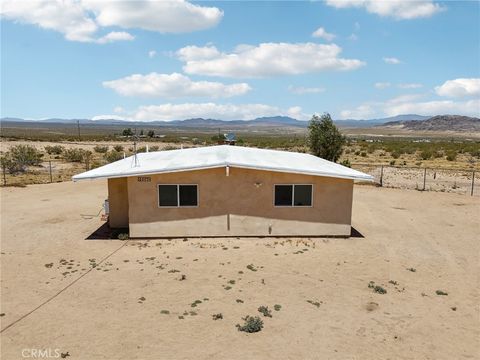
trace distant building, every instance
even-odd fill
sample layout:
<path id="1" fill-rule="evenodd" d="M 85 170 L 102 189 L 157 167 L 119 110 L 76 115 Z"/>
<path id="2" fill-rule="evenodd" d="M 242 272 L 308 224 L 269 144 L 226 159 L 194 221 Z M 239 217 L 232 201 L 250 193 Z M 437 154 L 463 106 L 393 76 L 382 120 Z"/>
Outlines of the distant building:
<path id="1" fill-rule="evenodd" d="M 219 135 L 218 144 L 221 145 L 235 145 L 236 141 L 236 135 L 233 133 L 225 133 L 227 134 Z"/>
<path id="2" fill-rule="evenodd" d="M 373 181 L 372 176 L 308 154 L 234 146 L 220 145 L 176 150 L 141 153 L 119 161 L 73 176 L 74 181 L 93 179 L 108 179 L 109 225 L 113 228 L 129 227 L 130 238 L 143 238 L 202 236 L 351 236 L 351 216 L 354 180 Z"/>

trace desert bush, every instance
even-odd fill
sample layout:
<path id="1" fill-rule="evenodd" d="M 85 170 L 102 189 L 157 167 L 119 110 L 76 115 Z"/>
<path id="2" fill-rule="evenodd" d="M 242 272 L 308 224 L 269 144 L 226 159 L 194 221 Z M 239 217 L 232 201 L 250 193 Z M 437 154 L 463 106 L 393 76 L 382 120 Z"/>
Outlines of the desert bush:
<path id="1" fill-rule="evenodd" d="M 85 150 L 78 148 L 73 148 L 71 149 L 66 149 L 63 153 L 63 157 L 66 161 L 71 162 L 82 162 L 84 159 L 85 154 Z"/>
<path id="2" fill-rule="evenodd" d="M 104 154 L 104 159 L 109 163 L 117 161 L 121 159 L 123 159 L 123 153 L 113 150 L 111 150 Z"/>
<path id="3" fill-rule="evenodd" d="M 362 152 L 359 154 L 363 157 L 367 157 L 367 153 L 366 152 Z"/>
<path id="4" fill-rule="evenodd" d="M 55 145 L 53 146 L 45 146 L 45 151 L 50 155 L 59 155 L 63 153 L 64 149 L 64 147 L 59 145 Z"/>
<path id="5" fill-rule="evenodd" d="M 154 130 L 148 130 L 147 135 L 147 136 L 151 138 L 154 137 L 155 133 Z"/>
<path id="6" fill-rule="evenodd" d="M 398 159 L 401 155 L 400 151 L 396 150 L 395 150 L 390 153 L 391 155 L 394 159 Z"/>
<path id="7" fill-rule="evenodd" d="M 241 319 L 244 320 L 244 324 L 242 325 L 237 324 L 236 326 L 239 331 L 241 331 L 249 333 L 253 333 L 261 331 L 263 327 L 263 322 L 259 317 L 255 316 L 256 317 L 248 316 L 248 315 L 244 318 Z"/>
<path id="8" fill-rule="evenodd" d="M 441 290 L 436 290 L 436 294 L 442 296 L 447 296 L 448 294 L 448 293 Z"/>
<path id="9" fill-rule="evenodd" d="M 164 147 L 163 150 L 177 150 L 178 148 L 178 147 L 170 145 L 168 145 Z"/>
<path id="10" fill-rule="evenodd" d="M 388 291 L 381 286 L 377 285 L 372 281 L 370 281 L 368 285 L 368 287 L 373 289 L 373 291 L 379 294 L 386 294 L 387 292 Z"/>
<path id="11" fill-rule="evenodd" d="M 159 146 L 155 145 L 154 145 L 150 147 L 149 150 L 150 151 L 157 151 L 159 150 Z"/>
<path id="12" fill-rule="evenodd" d="M 344 159 L 346 160 L 343 160 L 340 164 L 347 167 L 351 168 L 351 161 L 350 163 L 349 159 Z"/>
<path id="13" fill-rule="evenodd" d="M 212 316 L 213 320 L 216 320 L 223 319 L 223 317 L 222 313 L 217 313 L 219 314 L 213 314 Z"/>
<path id="14" fill-rule="evenodd" d="M 266 317 L 272 317 L 271 311 L 269 310 L 267 306 L 260 306 L 258 309 L 258 311 L 264 315 Z"/>
<path id="15" fill-rule="evenodd" d="M 433 152 L 431 150 L 427 149 L 423 150 L 422 150 L 419 157 L 423 160 L 427 160 L 433 157 Z"/>
<path id="16" fill-rule="evenodd" d="M 389 164 L 392 166 L 394 166 L 396 162 L 395 160 L 391 160 Z"/>
<path id="17" fill-rule="evenodd" d="M 94 147 L 94 151 L 98 153 L 106 153 L 108 150 L 108 146 L 105 146 L 97 145 Z"/>
<path id="18" fill-rule="evenodd" d="M 35 166 L 40 164 L 43 154 L 34 147 L 29 145 L 18 145 L 11 147 L 8 153 L 11 160 L 17 165 L 19 169 L 24 170 L 29 166 Z"/>
<path id="19" fill-rule="evenodd" d="M 447 154 L 446 159 L 449 161 L 455 161 L 457 156 L 457 152 L 454 150 L 449 150 L 448 152 L 447 150 L 446 156 Z"/>
<path id="20" fill-rule="evenodd" d="M 122 152 L 124 151 L 124 147 L 121 145 L 115 145 L 114 144 L 113 149 L 118 152 Z"/>
<path id="21" fill-rule="evenodd" d="M 281 309 L 281 305 L 277 304 L 274 305 L 274 310 L 276 311 L 280 311 Z"/>
<path id="22" fill-rule="evenodd" d="M 122 135 L 125 136 L 132 136 L 133 134 L 133 132 L 131 128 L 126 128 L 128 129 L 124 129 L 122 132 Z"/>

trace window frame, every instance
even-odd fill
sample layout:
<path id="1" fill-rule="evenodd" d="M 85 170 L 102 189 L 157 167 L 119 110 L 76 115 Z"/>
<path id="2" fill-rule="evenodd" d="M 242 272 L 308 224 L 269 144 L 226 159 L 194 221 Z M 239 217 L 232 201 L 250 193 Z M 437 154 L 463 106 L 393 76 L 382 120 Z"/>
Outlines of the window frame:
<path id="1" fill-rule="evenodd" d="M 314 200 L 314 184 L 310 183 L 275 183 L 273 187 L 273 206 L 276 208 L 313 208 Z M 276 205 L 275 202 L 275 194 L 276 186 L 292 186 L 292 201 L 291 205 Z M 309 205 L 294 205 L 295 197 L 295 186 L 299 185 L 298 186 L 304 185 L 302 186 L 310 186 L 311 188 L 311 204 Z"/>
<path id="2" fill-rule="evenodd" d="M 199 185 L 196 183 L 157 183 L 157 205 L 159 209 L 171 208 L 175 209 L 180 208 L 195 208 L 199 207 Z M 167 185 L 176 186 L 177 188 L 177 206 L 161 206 L 160 203 L 160 186 L 164 186 L 162 185 Z M 196 186 L 197 205 L 180 205 L 180 186 Z"/>

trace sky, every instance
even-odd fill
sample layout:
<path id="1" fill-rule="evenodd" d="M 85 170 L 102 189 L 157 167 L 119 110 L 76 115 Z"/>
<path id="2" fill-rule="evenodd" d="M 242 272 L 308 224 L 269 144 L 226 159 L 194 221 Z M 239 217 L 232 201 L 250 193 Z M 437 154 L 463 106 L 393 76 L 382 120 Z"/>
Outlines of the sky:
<path id="1" fill-rule="evenodd" d="M 406 114 L 432 115 L 453 114 L 480 116 L 480 1 L 387 1 L 365 0 L 288 1 L 214 1 L 202 2 L 143 0 L 130 1 L 70 0 L 57 1 L 43 0 L 33 1 L 1 0 L 1 117 L 18 117 L 28 119 L 63 118 L 101 119 L 108 118 L 143 121 L 162 120 L 178 120 L 201 117 L 228 120 L 247 120 L 259 117 L 282 115 L 307 121 L 313 114 L 330 113 L 334 119 L 370 119 Z"/>

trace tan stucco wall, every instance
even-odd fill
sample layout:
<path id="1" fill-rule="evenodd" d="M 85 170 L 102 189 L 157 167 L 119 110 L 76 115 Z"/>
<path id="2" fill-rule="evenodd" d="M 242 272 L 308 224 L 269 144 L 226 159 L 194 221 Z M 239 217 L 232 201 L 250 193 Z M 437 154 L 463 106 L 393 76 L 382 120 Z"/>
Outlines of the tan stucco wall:
<path id="1" fill-rule="evenodd" d="M 108 188 L 109 210 L 109 226 L 113 228 L 120 228 L 129 226 L 129 210 L 128 193 L 127 178 L 114 178 L 112 179 L 108 179 Z"/>
<path id="2" fill-rule="evenodd" d="M 128 178 L 128 207 L 131 237 L 206 236 L 291 235 L 334 235 L 349 236 L 350 232 L 353 185 L 352 180 L 284 173 L 231 168 L 227 178 L 225 168 L 152 175 L 150 182 L 139 182 L 136 176 Z M 199 184 L 199 206 L 195 208 L 158 208 L 157 184 Z M 278 208 L 273 205 L 274 184 L 292 184 L 313 184 L 313 207 L 304 208 L 298 207 Z M 256 183 L 262 184 L 257 188 Z"/>

